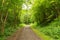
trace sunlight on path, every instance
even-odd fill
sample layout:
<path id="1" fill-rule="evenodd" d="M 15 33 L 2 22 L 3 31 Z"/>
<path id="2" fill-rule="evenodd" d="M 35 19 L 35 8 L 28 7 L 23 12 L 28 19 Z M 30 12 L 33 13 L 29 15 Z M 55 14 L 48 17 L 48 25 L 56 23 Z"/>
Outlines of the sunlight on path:
<path id="1" fill-rule="evenodd" d="M 25 27 L 30 27 L 30 25 L 25 25 Z"/>

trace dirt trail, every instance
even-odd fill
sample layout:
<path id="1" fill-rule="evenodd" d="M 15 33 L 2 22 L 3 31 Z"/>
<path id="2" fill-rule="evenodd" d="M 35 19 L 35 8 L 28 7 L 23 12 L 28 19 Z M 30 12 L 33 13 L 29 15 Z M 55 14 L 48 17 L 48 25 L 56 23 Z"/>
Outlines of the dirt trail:
<path id="1" fill-rule="evenodd" d="M 42 40 L 38 37 L 37 36 L 34 32 L 33 32 L 29 26 L 28 24 L 27 26 L 20 30 L 19 30 L 13 35 L 6 40 Z"/>

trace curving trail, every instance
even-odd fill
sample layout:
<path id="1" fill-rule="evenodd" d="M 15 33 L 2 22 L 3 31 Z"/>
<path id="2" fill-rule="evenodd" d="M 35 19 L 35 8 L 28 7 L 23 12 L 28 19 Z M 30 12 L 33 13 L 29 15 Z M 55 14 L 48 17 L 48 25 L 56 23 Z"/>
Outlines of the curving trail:
<path id="1" fill-rule="evenodd" d="M 38 37 L 31 29 L 29 25 L 27 25 L 27 26 L 23 28 L 20 30 L 19 30 L 13 35 L 6 40 L 40 40 L 42 39 Z"/>

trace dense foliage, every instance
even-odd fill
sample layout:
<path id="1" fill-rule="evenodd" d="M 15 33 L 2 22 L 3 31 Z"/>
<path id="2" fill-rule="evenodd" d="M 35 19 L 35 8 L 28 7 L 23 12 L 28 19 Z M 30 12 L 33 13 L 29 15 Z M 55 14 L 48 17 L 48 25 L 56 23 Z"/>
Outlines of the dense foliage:
<path id="1" fill-rule="evenodd" d="M 18 27 L 20 23 L 20 17 L 22 6 L 24 0 L 0 0 L 0 37 L 2 35 L 6 35 L 4 34 L 8 35 L 8 32 L 13 31 L 15 28 L 16 30 L 17 25 Z M 13 29 L 13 30 L 12 31 L 12 29 Z M 1 38 L 1 40 L 2 40 L 2 39 Z"/>
<path id="2" fill-rule="evenodd" d="M 30 20 L 31 14 L 29 14 L 29 10 L 27 13 L 27 10 L 23 10 L 21 11 L 22 13 L 20 18 L 21 22 L 21 23 L 28 24 L 32 23 L 31 22 Z M 23 16 L 22 17 L 22 15 L 23 15 Z"/>
<path id="3" fill-rule="evenodd" d="M 32 22 L 38 23 L 37 24 L 38 26 L 34 27 L 36 29 L 40 32 L 42 32 L 47 35 L 54 39 L 55 40 L 60 40 L 60 34 L 59 36 L 60 32 L 59 33 L 60 29 L 60 0 L 34 0 L 34 3 L 31 10 L 32 10 L 32 14 L 31 18 Z M 36 24 L 35 24 L 35 25 L 36 25 Z"/>
<path id="4" fill-rule="evenodd" d="M 60 7 L 59 9 L 60 5 L 60 1 L 58 0 L 35 0 L 35 4 L 34 2 L 32 9 L 33 14 L 32 17 L 34 14 L 34 20 L 35 18 L 34 22 L 35 21 L 39 24 L 45 25 L 52 21 L 60 15 L 59 12 L 60 14 Z"/>
<path id="5" fill-rule="evenodd" d="M 60 34 L 59 30 L 60 32 L 60 23 L 59 25 L 60 19 L 60 0 L 0 0 L 0 40 L 5 40 L 2 38 L 6 38 L 5 37 L 5 36 L 9 36 L 13 31 L 17 31 L 16 30 L 19 26 L 21 24 L 25 24 L 36 23 L 35 26 L 36 24 L 38 25 L 34 28 L 36 29 L 40 32 L 42 32 L 47 35 L 51 37 L 55 40 L 55 39 L 58 40 L 60 39 L 59 37 L 60 37 L 59 33 Z M 4 37 L 3 37 L 3 36 L 4 36 Z"/>

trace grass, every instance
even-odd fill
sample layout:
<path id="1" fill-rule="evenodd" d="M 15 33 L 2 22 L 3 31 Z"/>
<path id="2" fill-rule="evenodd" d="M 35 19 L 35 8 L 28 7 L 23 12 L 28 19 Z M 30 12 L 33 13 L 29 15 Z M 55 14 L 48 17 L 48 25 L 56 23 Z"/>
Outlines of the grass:
<path id="1" fill-rule="evenodd" d="M 45 34 L 51 37 L 56 40 L 60 40 L 60 19 L 56 18 L 58 19 L 56 19 L 48 25 L 44 27 L 40 27 L 40 29 L 39 30 Z"/>
<path id="2" fill-rule="evenodd" d="M 48 25 L 43 27 L 39 26 L 36 26 L 36 23 L 32 25 L 32 29 L 34 30 L 34 33 L 35 31 L 37 35 L 41 37 L 45 40 L 50 40 L 54 39 L 52 40 L 60 40 L 60 18 L 58 18 L 53 21 Z M 47 34 L 47 38 L 46 36 Z M 51 38 L 52 38 L 52 39 L 51 39 Z"/>
<path id="3" fill-rule="evenodd" d="M 37 36 L 43 40 L 52 40 L 54 39 L 50 37 L 39 31 L 39 30 L 33 27 L 36 27 L 31 25 L 31 29 L 35 32 Z M 36 25 L 36 24 L 35 23 L 35 25 Z"/>
<path id="4" fill-rule="evenodd" d="M 37 35 L 38 36 L 43 40 L 54 40 L 50 37 L 45 35 L 41 32 L 40 32 L 36 29 L 32 29 Z"/>

